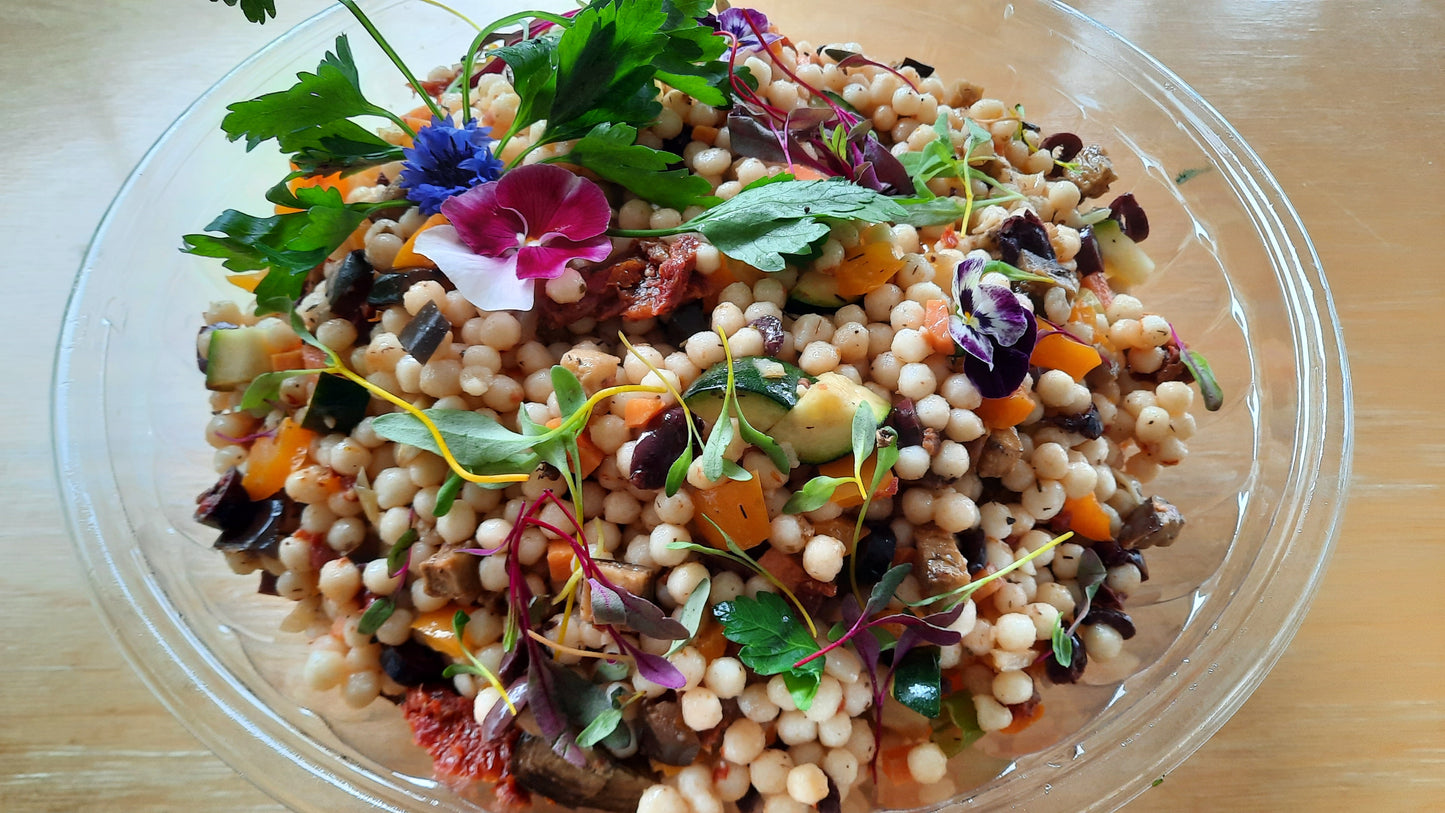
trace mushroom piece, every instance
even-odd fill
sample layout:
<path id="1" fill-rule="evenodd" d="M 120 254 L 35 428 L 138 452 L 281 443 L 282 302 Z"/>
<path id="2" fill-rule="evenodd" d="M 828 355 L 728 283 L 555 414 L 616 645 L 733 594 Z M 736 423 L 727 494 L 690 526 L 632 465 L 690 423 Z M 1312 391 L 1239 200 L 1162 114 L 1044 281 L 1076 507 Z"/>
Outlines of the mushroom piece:
<path id="1" fill-rule="evenodd" d="M 631 813 L 636 810 L 644 791 L 654 783 L 652 779 L 623 766 L 614 760 L 595 751 L 585 766 L 573 765 L 554 752 L 545 740 L 523 732 L 518 738 L 511 757 L 510 768 L 520 786 L 568 808 L 590 808 L 621 813 Z"/>
<path id="2" fill-rule="evenodd" d="M 922 590 L 929 596 L 937 595 L 962 587 L 972 581 L 968 571 L 968 562 L 960 551 L 953 534 L 931 524 L 916 528 L 914 535 L 915 565 Z"/>
<path id="3" fill-rule="evenodd" d="M 1174 542 L 1185 523 L 1184 517 L 1177 507 L 1157 495 L 1148 498 L 1131 511 L 1121 527 L 1117 541 L 1120 546 L 1127 549 L 1143 549 L 1156 546 L 1167 547 Z"/>
<path id="4" fill-rule="evenodd" d="M 661 699 L 654 701 L 644 701 L 639 718 L 639 746 L 641 753 L 662 764 L 677 766 L 689 766 L 695 761 L 702 746 L 697 734 L 683 722 L 679 700 L 671 699 Z"/>
<path id="5" fill-rule="evenodd" d="M 455 547 L 442 549 L 421 563 L 421 572 L 426 592 L 433 596 L 447 598 L 466 604 L 474 603 L 482 591 L 477 558 L 471 554 L 463 553 Z"/>
<path id="6" fill-rule="evenodd" d="M 994 430 L 985 438 L 977 456 L 977 475 L 981 478 L 999 478 L 1007 474 L 1022 457 L 1022 446 L 1016 427 L 1002 430 Z"/>

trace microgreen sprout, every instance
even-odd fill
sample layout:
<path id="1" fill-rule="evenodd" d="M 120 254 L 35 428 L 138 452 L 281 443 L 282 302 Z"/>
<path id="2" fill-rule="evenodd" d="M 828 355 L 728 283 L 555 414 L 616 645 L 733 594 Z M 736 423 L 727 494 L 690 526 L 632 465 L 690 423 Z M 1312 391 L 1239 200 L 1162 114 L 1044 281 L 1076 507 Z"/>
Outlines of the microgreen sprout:
<path id="1" fill-rule="evenodd" d="M 921 607 L 940 602 L 950 602 L 947 607 L 953 607 L 965 601 L 989 582 L 999 579 L 1074 536 L 1074 531 L 1067 531 L 1006 566 L 983 577 L 949 591 L 911 602 L 905 602 L 908 607 Z"/>
<path id="2" fill-rule="evenodd" d="M 663 391 L 671 394 L 683 411 L 689 438 L 682 453 L 669 469 L 664 488 L 666 495 L 670 497 L 676 494 L 685 480 L 689 468 L 694 458 L 693 449 L 694 442 L 701 448 L 705 442 L 696 428 L 697 423 L 682 395 L 665 375 L 650 361 L 638 352 L 620 330 L 617 336 L 629 353 L 647 367 L 665 387 Z"/>
<path id="3" fill-rule="evenodd" d="M 1171 335 L 1179 351 L 1181 361 L 1194 377 L 1199 386 L 1206 410 L 1211 411 L 1218 411 L 1223 406 L 1223 392 L 1216 379 L 1208 362 L 1203 355 L 1187 347 L 1171 323 L 1170 328 Z"/>
<path id="4" fill-rule="evenodd" d="M 667 548 L 673 550 L 686 550 L 727 559 L 741 565 L 762 576 L 781 592 L 796 608 L 811 634 L 816 638 L 818 634 L 816 625 L 794 592 L 784 584 L 778 578 L 745 552 L 726 531 L 709 517 L 703 517 L 721 534 L 728 549 L 724 551 L 713 547 L 679 540 L 668 543 Z"/>
<path id="5" fill-rule="evenodd" d="M 500 694 L 501 698 L 511 711 L 513 715 L 517 715 L 517 710 L 504 686 L 495 674 L 482 663 L 467 647 L 465 637 L 465 628 L 471 618 L 464 610 L 457 610 L 452 619 L 452 629 L 456 645 L 468 663 L 462 664 L 452 664 L 447 666 L 443 672 L 443 677 L 450 678 L 457 674 L 463 673 L 481 676 Z"/>

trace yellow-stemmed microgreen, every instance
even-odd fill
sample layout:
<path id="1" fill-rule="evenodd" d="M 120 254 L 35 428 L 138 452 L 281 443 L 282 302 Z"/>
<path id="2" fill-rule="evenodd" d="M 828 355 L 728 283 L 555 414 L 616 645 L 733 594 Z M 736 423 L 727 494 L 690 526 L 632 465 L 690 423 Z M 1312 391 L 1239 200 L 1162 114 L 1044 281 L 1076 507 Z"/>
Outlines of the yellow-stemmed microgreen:
<path id="1" fill-rule="evenodd" d="M 483 677 L 499 694 L 502 700 L 514 716 L 519 714 L 506 689 L 497 676 L 480 661 L 467 647 L 465 639 L 465 627 L 471 618 L 464 610 L 457 610 L 452 619 L 452 628 L 457 646 L 468 663 L 462 664 L 450 664 L 443 672 L 443 677 L 448 678 L 460 673 L 474 674 Z"/>
<path id="2" fill-rule="evenodd" d="M 948 610 L 969 599 L 975 592 L 991 582 L 997 580 L 1021 567 L 1047 551 L 1075 536 L 1072 530 L 1058 536 L 1031 552 L 981 579 L 975 580 L 952 590 L 905 604 L 910 607 L 924 607 L 940 602 L 949 602 L 944 610 Z"/>
<path id="3" fill-rule="evenodd" d="M 667 548 L 673 550 L 687 550 L 709 555 L 721 557 L 742 565 L 762 576 L 782 593 L 797 609 L 812 635 L 816 638 L 818 633 L 815 623 L 794 592 L 779 579 L 744 551 L 725 530 L 709 517 L 704 514 L 703 518 L 716 529 L 723 538 L 728 550 L 724 551 L 713 547 L 680 540 L 668 543 Z"/>
<path id="4" fill-rule="evenodd" d="M 704 440 L 697 431 L 694 416 L 684 400 L 682 394 L 660 370 L 635 349 L 623 333 L 619 331 L 618 338 L 632 356 L 636 358 L 650 370 L 664 386 L 663 392 L 670 393 L 683 411 L 688 434 L 688 441 L 681 455 L 670 468 L 665 483 L 664 490 L 668 497 L 675 495 L 686 478 L 687 471 L 693 460 L 693 442 L 702 447 Z"/>
<path id="5" fill-rule="evenodd" d="M 710 480 L 715 481 L 724 475 L 734 480 L 748 480 L 753 475 L 736 463 L 723 456 L 733 437 L 733 428 L 729 417 L 735 417 L 738 423 L 737 431 L 745 442 L 762 450 L 780 471 L 786 473 L 790 468 L 790 463 L 784 451 L 773 439 L 755 429 L 747 419 L 737 398 L 736 389 L 735 362 L 728 337 L 722 328 L 717 328 L 716 332 L 719 337 L 725 354 L 726 374 L 723 404 L 703 451 L 703 473 Z"/>

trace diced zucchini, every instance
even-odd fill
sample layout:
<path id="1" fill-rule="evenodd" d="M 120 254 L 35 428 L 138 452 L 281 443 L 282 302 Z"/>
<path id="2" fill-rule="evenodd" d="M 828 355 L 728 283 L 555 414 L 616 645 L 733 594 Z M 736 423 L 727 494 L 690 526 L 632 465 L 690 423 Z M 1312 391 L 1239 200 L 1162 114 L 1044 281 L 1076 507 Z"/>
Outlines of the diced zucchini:
<path id="1" fill-rule="evenodd" d="M 767 432 L 798 403 L 798 386 L 800 381 L 812 382 L 812 378 L 795 366 L 776 359 L 758 356 L 734 359 L 734 389 L 740 410 L 754 428 L 761 432 Z M 725 361 L 711 366 L 684 392 L 684 399 L 690 410 L 711 424 L 717 420 L 723 406 L 727 380 L 727 365 Z"/>
<path id="2" fill-rule="evenodd" d="M 787 310 L 791 312 L 832 312 L 854 301 L 839 295 L 837 278 L 830 274 L 815 270 L 809 270 L 801 274 L 790 292 Z"/>
<path id="3" fill-rule="evenodd" d="M 850 454 L 853 419 L 859 405 L 866 403 L 871 407 L 877 421 L 882 424 L 890 409 L 888 401 L 862 386 L 841 375 L 829 372 L 821 375 L 805 390 L 792 410 L 772 428 L 770 433 L 778 442 L 790 444 L 802 463 L 824 463 Z"/>
<path id="4" fill-rule="evenodd" d="M 1133 240 L 1124 235 L 1117 221 L 1106 219 L 1094 225 L 1092 231 L 1104 263 L 1104 271 L 1109 278 L 1119 280 L 1130 286 L 1141 284 L 1152 274 L 1155 264 L 1145 251 Z"/>
<path id="5" fill-rule="evenodd" d="M 370 394 L 365 388 L 344 377 L 329 373 L 324 373 L 319 376 L 302 423 L 303 428 L 323 434 L 336 433 L 349 434 L 365 416 L 370 400 Z"/>
<path id="6" fill-rule="evenodd" d="M 215 330 L 210 333 L 206 365 L 206 387 L 214 391 L 232 391 L 244 388 L 258 375 L 272 370 L 271 357 L 272 349 L 268 342 L 268 334 L 264 328 L 243 326 Z"/>

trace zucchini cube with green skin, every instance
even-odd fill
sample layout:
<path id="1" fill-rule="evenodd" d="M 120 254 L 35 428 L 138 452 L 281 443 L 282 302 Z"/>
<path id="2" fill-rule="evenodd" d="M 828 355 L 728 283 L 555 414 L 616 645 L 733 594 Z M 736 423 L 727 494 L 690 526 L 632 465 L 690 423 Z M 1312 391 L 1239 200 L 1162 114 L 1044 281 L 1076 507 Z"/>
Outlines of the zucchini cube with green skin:
<path id="1" fill-rule="evenodd" d="M 1154 271 L 1155 263 L 1134 240 L 1124 234 L 1118 222 L 1113 220 L 1103 220 L 1093 226 L 1092 230 L 1105 266 L 1107 276 L 1121 281 L 1130 286 L 1143 284 Z"/>
<path id="2" fill-rule="evenodd" d="M 214 330 L 210 333 L 206 359 L 206 387 L 214 391 L 233 391 L 246 388 L 257 375 L 272 371 L 271 351 L 265 328 L 241 326 Z"/>
<path id="3" fill-rule="evenodd" d="M 790 444 L 802 463 L 819 464 L 839 459 L 852 451 L 852 424 L 859 405 L 866 404 L 871 408 L 877 422 L 881 425 L 892 408 L 888 401 L 865 387 L 841 375 L 831 372 L 820 375 L 802 394 L 793 408 L 772 427 L 771 435 L 779 442 Z"/>
<path id="4" fill-rule="evenodd" d="M 854 301 L 839 294 L 837 278 L 831 274 L 815 270 L 810 270 L 802 273 L 790 292 L 789 311 L 806 312 L 833 312 Z"/>
<path id="5" fill-rule="evenodd" d="M 753 356 L 735 359 L 733 365 L 734 390 L 739 408 L 750 425 L 759 432 L 767 432 L 799 402 L 799 382 L 813 382 L 812 377 L 793 365 L 774 358 Z M 716 422 L 723 406 L 727 390 L 728 364 L 724 361 L 712 366 L 696 379 L 683 396 L 688 408 L 710 425 Z"/>

